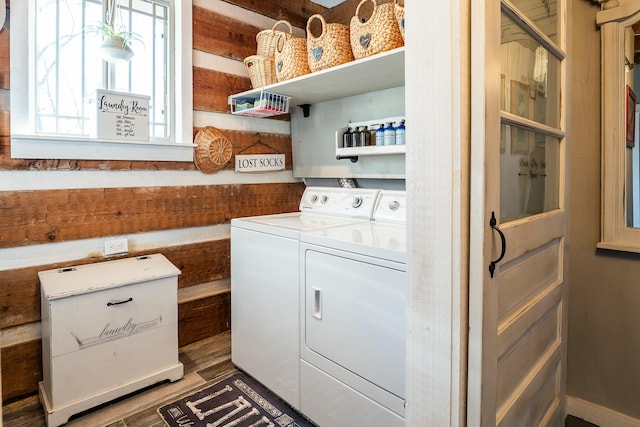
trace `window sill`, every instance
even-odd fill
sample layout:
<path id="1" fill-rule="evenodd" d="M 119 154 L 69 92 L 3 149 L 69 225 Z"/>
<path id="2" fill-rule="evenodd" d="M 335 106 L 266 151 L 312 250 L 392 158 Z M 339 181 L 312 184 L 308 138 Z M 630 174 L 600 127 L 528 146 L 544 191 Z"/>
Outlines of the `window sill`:
<path id="1" fill-rule="evenodd" d="M 193 143 L 170 143 L 158 142 L 124 141 L 101 140 L 82 138 L 57 138 L 21 135 L 11 135 L 11 157 L 18 159 L 58 159 L 81 160 L 120 160 L 143 161 L 182 161 L 189 162 L 193 161 Z"/>
<path id="2" fill-rule="evenodd" d="M 611 250 L 624 252 L 635 253 L 640 253 L 640 244 L 634 244 L 622 242 L 598 242 L 596 246 L 599 249 Z"/>

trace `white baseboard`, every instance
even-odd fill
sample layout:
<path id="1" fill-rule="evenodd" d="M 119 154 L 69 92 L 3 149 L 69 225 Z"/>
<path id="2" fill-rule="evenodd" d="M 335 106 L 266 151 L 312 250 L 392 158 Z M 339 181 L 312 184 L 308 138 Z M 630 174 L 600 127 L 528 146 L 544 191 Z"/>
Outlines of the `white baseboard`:
<path id="1" fill-rule="evenodd" d="M 568 395 L 566 395 L 566 410 L 567 414 L 584 420 L 602 427 L 640 427 L 640 420 L 602 406 L 589 402 L 585 400 Z"/>

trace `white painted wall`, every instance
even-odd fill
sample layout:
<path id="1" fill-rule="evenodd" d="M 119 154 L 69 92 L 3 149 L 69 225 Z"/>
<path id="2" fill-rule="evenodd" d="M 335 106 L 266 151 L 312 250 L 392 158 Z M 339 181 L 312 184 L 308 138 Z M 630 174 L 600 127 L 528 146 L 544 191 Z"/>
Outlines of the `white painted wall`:
<path id="1" fill-rule="evenodd" d="M 407 128 L 408 262 L 410 284 L 407 320 L 407 401 L 406 418 L 408 426 L 464 426 L 466 387 L 466 309 L 468 224 L 465 219 L 468 215 L 468 167 L 466 160 L 465 142 L 469 137 L 467 62 L 470 0 L 451 0 L 437 3 L 420 1 L 405 1 L 406 31 L 406 119 L 412 126 Z"/>

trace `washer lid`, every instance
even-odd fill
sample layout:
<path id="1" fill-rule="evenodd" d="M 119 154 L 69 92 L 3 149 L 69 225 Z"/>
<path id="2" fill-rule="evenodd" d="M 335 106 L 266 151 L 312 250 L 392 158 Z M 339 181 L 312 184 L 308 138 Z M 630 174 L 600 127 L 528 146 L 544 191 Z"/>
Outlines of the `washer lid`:
<path id="1" fill-rule="evenodd" d="M 293 238 L 297 238 L 300 232 L 348 224 L 354 222 L 354 219 L 346 217 L 323 215 L 317 215 L 309 213 L 294 212 L 292 213 L 278 214 L 231 219 L 231 226 Z"/>

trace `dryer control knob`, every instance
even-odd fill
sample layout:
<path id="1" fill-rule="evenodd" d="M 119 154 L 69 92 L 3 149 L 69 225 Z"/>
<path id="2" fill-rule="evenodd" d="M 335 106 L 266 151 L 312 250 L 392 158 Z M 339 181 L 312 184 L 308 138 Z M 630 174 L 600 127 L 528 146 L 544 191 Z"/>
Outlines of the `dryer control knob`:
<path id="1" fill-rule="evenodd" d="M 356 208 L 360 207 L 362 205 L 363 201 L 361 197 L 355 197 L 352 204 L 353 207 Z"/>
<path id="2" fill-rule="evenodd" d="M 400 207 L 400 203 L 397 201 L 391 201 L 389 204 L 389 209 L 392 211 L 397 211 Z"/>
<path id="3" fill-rule="evenodd" d="M 321 203 L 324 204 L 326 204 L 328 200 L 328 196 L 327 195 L 323 195 L 321 199 Z"/>
<path id="4" fill-rule="evenodd" d="M 311 203 L 316 203 L 318 200 L 318 196 L 319 195 L 316 194 L 312 195 L 311 199 Z"/>

